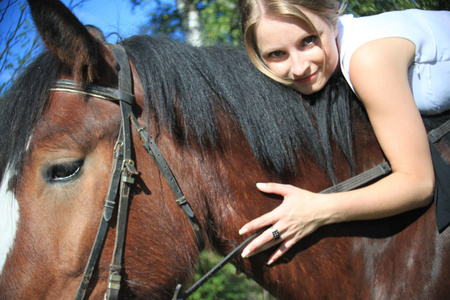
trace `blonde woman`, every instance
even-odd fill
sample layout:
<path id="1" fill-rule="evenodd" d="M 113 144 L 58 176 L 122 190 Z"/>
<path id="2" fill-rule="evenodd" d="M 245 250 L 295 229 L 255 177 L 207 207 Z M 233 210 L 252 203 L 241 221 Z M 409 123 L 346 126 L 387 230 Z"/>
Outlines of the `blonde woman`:
<path id="1" fill-rule="evenodd" d="M 322 89 L 334 72 L 341 72 L 364 105 L 379 143 L 394 171 L 388 176 L 369 186 L 352 191 L 325 195 L 313 193 L 294 186 L 275 183 L 258 183 L 257 187 L 263 192 L 277 194 L 284 197 L 282 204 L 274 210 L 244 225 L 239 234 L 251 233 L 265 226 L 273 226 L 258 237 L 243 250 L 242 256 L 247 257 L 279 244 L 278 250 L 269 258 L 268 265 L 275 261 L 297 242 L 323 225 L 348 221 L 384 218 L 429 205 L 432 200 L 435 187 L 435 179 L 431 152 L 421 114 L 439 114 L 450 109 L 450 12 L 411 10 L 386 13 L 369 17 L 355 18 L 351 15 L 339 16 L 338 1 L 330 0 L 306 1 L 302 0 L 241 0 L 240 6 L 242 23 L 247 50 L 250 58 L 259 70 L 271 78 L 289 86 L 304 94 L 312 94 Z M 450 199 L 442 197 L 440 205 L 445 213 L 450 214 Z M 447 219 L 437 224 L 442 231 L 449 223 Z M 448 181 L 442 185 L 448 188 Z M 447 174 L 449 167 L 444 164 Z"/>

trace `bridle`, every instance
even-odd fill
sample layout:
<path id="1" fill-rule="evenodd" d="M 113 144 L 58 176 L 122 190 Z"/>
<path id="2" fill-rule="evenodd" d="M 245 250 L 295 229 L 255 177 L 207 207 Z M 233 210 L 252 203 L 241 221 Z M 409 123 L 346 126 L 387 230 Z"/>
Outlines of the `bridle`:
<path id="1" fill-rule="evenodd" d="M 107 291 L 104 299 L 118 299 L 120 289 L 123 253 L 126 231 L 130 190 L 134 180 L 133 176 L 138 175 L 132 156 L 131 126 L 135 127 L 146 150 L 153 158 L 176 198 L 176 202 L 185 214 L 191 225 L 197 240 L 198 246 L 201 251 L 204 247 L 204 241 L 196 218 L 172 172 L 153 140 L 149 136 L 145 127 L 140 126 L 132 110 L 134 100 L 131 70 L 125 50 L 119 45 L 110 45 L 119 66 L 118 89 L 77 83 L 71 80 L 64 79 L 56 81 L 51 91 L 79 93 L 110 101 L 119 102 L 121 111 L 121 127 L 118 139 L 115 145 L 109 188 L 96 237 L 75 298 L 80 300 L 84 299 L 96 264 L 101 253 L 108 229 L 114 210 L 117 205 L 117 219 L 115 245 L 112 260 L 110 265 Z"/>
<path id="2" fill-rule="evenodd" d="M 96 237 L 76 295 L 74 299 L 80 300 L 84 299 L 96 264 L 101 253 L 106 237 L 110 220 L 117 205 L 117 219 L 115 245 L 112 260 L 110 265 L 107 290 L 105 294 L 105 299 L 118 299 L 121 281 L 122 262 L 128 214 L 128 209 L 131 187 L 134 183 L 134 176 L 138 174 L 132 156 L 132 137 L 131 126 L 135 127 L 146 151 L 154 160 L 176 198 L 176 202 L 183 211 L 194 232 L 199 250 L 204 249 L 204 242 L 198 222 L 190 205 L 187 201 L 170 168 L 145 127 L 140 126 L 132 110 L 134 99 L 131 69 L 125 50 L 119 45 L 110 45 L 119 67 L 118 80 L 119 78 L 118 89 L 77 83 L 71 80 L 64 79 L 56 81 L 51 91 L 79 93 L 110 101 L 119 102 L 121 111 L 121 126 L 118 139 L 115 145 L 109 188 Z M 328 193 L 350 190 L 359 187 L 384 176 L 391 172 L 391 168 L 388 162 L 383 162 L 370 170 L 353 177 L 321 192 Z M 252 240 L 268 228 L 266 226 L 245 240 L 204 276 L 180 295 L 182 287 L 179 283 L 171 300 L 186 299 L 241 251 Z M 436 142 L 450 131 L 450 120 L 429 133 L 430 142 Z"/>
<path id="3" fill-rule="evenodd" d="M 51 90 L 55 92 L 65 92 L 81 94 L 119 103 L 121 111 L 121 126 L 118 139 L 115 145 L 109 187 L 104 206 L 103 212 L 92 249 L 79 286 L 75 299 L 84 300 L 95 267 L 105 242 L 110 220 L 117 205 L 117 218 L 115 243 L 113 255 L 109 270 L 107 289 L 104 299 L 118 300 L 121 283 L 122 262 L 128 214 L 129 197 L 131 187 L 134 183 L 134 176 L 138 174 L 132 156 L 131 126 L 135 127 L 146 151 L 152 157 L 175 197 L 178 205 L 183 211 L 193 230 L 196 238 L 199 251 L 204 250 L 204 242 L 198 222 L 190 205 L 186 199 L 170 168 L 153 140 L 144 126 L 140 126 L 132 110 L 134 100 L 131 70 L 125 50 L 119 45 L 110 45 L 119 67 L 118 77 L 119 81 L 118 89 L 93 85 L 89 85 L 77 83 L 72 80 L 62 79 L 56 81 Z M 186 299 L 242 250 L 253 239 L 263 231 L 261 230 L 247 239 L 237 247 L 224 259 L 191 287 L 180 295 L 182 286 L 178 283 L 173 299 Z"/>

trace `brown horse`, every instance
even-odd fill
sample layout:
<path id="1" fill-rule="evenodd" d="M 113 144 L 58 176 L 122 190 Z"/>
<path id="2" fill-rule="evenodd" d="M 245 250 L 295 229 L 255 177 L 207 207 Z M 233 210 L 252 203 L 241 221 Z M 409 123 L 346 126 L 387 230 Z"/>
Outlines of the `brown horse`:
<path id="1" fill-rule="evenodd" d="M 306 98 L 264 77 L 252 67 L 240 49 L 196 48 L 160 38 L 133 37 L 122 42 L 130 61 L 135 99 L 133 111 L 141 125 L 145 125 L 165 158 L 196 215 L 206 247 L 225 255 L 244 240 L 237 232 L 244 223 L 278 206 L 281 199 L 259 193 L 254 184 L 258 181 L 276 181 L 290 183 L 316 192 L 383 162 L 383 156 L 359 103 L 351 98 L 346 83 L 339 77 L 333 78 L 322 93 Z M 67 299 L 75 296 L 94 241 L 108 188 L 114 148 L 121 126 L 120 105 L 94 96 L 51 89 L 59 78 L 74 79 L 82 90 L 82 83 L 117 88 L 118 66 L 110 47 L 91 35 L 60 2 L 29 1 L 35 22 L 49 51 L 40 55 L 19 78 L 3 101 L 0 114 L 1 176 L 0 223 L 2 234 L 0 249 L 0 299 Z M 343 298 L 444 299 L 450 292 L 450 243 L 448 230 L 438 235 L 435 223 L 434 205 L 384 220 L 344 223 L 324 227 L 301 241 L 273 266 L 265 265 L 271 250 L 247 259 L 235 258 L 233 264 L 280 299 Z M 141 145 L 137 130 L 132 129 L 132 155 L 139 174 L 132 189 L 126 235 L 120 298 L 171 299 L 177 284 L 189 280 L 200 250 L 195 235 L 158 168 Z M 94 299 L 101 298 L 106 290 L 108 271 L 114 245 L 117 218 L 115 212 L 86 296 Z M 437 147 L 449 158 L 449 144 L 443 140 Z"/>

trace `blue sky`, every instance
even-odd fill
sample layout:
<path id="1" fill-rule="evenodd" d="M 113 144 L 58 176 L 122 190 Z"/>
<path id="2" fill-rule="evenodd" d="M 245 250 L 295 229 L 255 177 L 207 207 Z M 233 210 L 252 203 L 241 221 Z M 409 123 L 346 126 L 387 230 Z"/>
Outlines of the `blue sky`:
<path id="1" fill-rule="evenodd" d="M 140 25 L 141 25 L 146 21 L 146 17 L 151 8 L 148 6 L 144 9 L 140 7 L 133 9 L 129 0 L 86 0 L 84 4 L 80 7 L 75 8 L 74 13 L 80 19 L 83 24 L 88 24 L 97 26 L 107 35 L 108 33 L 115 32 L 119 33 L 123 37 L 128 37 L 137 33 Z M 63 0 L 64 3 L 68 3 L 68 0 Z"/>
<path id="2" fill-rule="evenodd" d="M 89 24 L 97 26 L 106 33 L 116 31 L 125 36 L 129 36 L 137 33 L 139 26 L 145 22 L 147 13 L 152 9 L 151 1 L 147 1 L 151 4 L 146 5 L 144 10 L 141 6 L 134 10 L 129 0 L 85 0 L 81 6 L 77 6 L 73 11 L 78 18 L 85 24 Z M 0 24 L 0 32 L 5 32 L 13 20 L 18 17 L 19 11 L 18 7 L 20 2 L 21 3 L 25 2 L 25 0 L 19 0 L 12 9 L 10 8 L 5 18 Z M 0 8 L 4 8 L 9 0 L 0 0 Z M 67 6 L 71 0 L 62 0 Z M 76 2 L 78 0 L 72 0 Z"/>
<path id="3" fill-rule="evenodd" d="M 140 7 L 133 9 L 130 0 L 85 0 L 81 6 L 77 6 L 73 11 L 83 24 L 87 24 L 94 25 L 100 28 L 106 36 L 110 33 L 117 32 L 124 38 L 138 33 L 140 27 L 147 19 L 148 12 L 152 9 L 151 0 L 144 8 Z M 14 7 L 10 8 L 4 18 L 0 23 L 0 49 L 3 49 L 4 37 L 10 26 L 19 16 L 19 2 L 23 2 L 26 0 L 19 0 Z M 6 82 L 10 77 L 7 71 L 0 75 L 0 82 Z M 0 0 L 0 9 L 3 9 L 9 0 Z M 118 40 L 115 35 L 108 38 L 108 42 L 114 43 Z M 67 6 L 70 0 L 62 0 Z M 20 51 L 20 49 L 15 49 L 15 51 Z"/>

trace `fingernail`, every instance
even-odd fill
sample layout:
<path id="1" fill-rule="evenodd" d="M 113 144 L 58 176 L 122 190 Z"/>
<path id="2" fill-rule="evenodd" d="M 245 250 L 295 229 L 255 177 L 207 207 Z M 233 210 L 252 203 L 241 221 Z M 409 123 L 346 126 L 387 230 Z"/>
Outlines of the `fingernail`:
<path id="1" fill-rule="evenodd" d="M 248 229 L 244 227 L 245 228 L 241 228 L 239 231 L 239 234 L 242 235 L 248 233 Z"/>
<path id="2" fill-rule="evenodd" d="M 242 252 L 241 256 L 244 258 L 246 258 L 248 256 L 249 252 L 250 251 L 246 249 Z"/>
<path id="3" fill-rule="evenodd" d="M 263 188 L 267 185 L 264 183 L 256 183 L 256 186 L 259 188 Z"/>
<path id="4" fill-rule="evenodd" d="M 273 262 L 272 258 L 271 261 L 270 259 L 267 263 L 267 265 L 271 265 Z"/>

